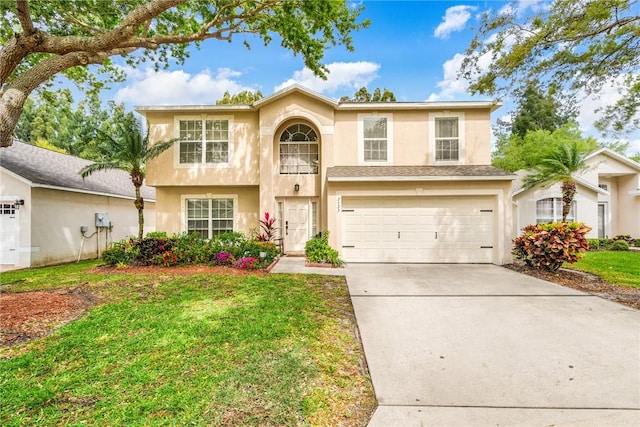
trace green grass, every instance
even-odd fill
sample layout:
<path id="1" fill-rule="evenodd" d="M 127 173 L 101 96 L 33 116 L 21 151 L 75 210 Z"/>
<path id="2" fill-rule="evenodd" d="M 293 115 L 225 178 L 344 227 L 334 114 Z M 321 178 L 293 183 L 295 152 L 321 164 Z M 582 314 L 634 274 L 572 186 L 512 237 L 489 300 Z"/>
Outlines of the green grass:
<path id="1" fill-rule="evenodd" d="M 93 274 L 87 269 L 96 263 L 82 263 L 63 266 L 2 273 L 0 280 L 6 290 L 13 292 L 41 289 L 78 287 L 97 296 L 99 302 L 82 317 L 45 338 L 13 348 L 0 350 L 0 424 L 5 426 L 81 424 L 85 425 L 365 425 L 376 403 L 368 376 L 361 372 L 362 352 L 354 333 L 354 319 L 344 279 L 327 276 L 275 275 L 235 277 L 230 275 L 202 275 L 183 277 L 169 275 Z"/>
<path id="2" fill-rule="evenodd" d="M 597 275 L 606 281 L 612 284 L 628 286 L 640 288 L 640 252 L 602 251 L 589 251 L 584 254 L 584 258 L 573 264 L 565 264 L 564 267 Z"/>

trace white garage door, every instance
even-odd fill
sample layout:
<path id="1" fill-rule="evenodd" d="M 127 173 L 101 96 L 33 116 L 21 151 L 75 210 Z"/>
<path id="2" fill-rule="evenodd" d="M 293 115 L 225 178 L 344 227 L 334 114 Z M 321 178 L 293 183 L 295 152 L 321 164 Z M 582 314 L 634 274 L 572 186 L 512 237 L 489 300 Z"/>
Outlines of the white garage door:
<path id="1" fill-rule="evenodd" d="M 492 263 L 493 254 L 494 200 L 489 197 L 432 197 L 390 198 L 373 199 L 355 198 L 342 198 L 342 256 L 348 262 L 410 262 L 445 263 Z"/>

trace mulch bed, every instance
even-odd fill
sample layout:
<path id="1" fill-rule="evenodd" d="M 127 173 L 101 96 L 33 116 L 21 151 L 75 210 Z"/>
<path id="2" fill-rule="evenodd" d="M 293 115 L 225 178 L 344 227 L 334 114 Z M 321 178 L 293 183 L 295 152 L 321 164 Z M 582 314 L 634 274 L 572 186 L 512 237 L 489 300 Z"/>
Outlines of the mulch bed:
<path id="1" fill-rule="evenodd" d="M 640 309 L 640 288 L 635 288 L 627 286 L 618 286 L 609 284 L 597 276 L 586 273 L 565 269 L 561 269 L 556 272 L 551 272 L 544 270 L 540 270 L 530 267 L 523 263 L 505 264 L 503 267 L 544 280 L 559 284 L 574 289 L 589 293 L 624 305 L 636 309 Z"/>
<path id="2" fill-rule="evenodd" d="M 11 347 L 26 341 L 32 340 L 49 334 L 65 324 L 80 317 L 93 303 L 93 298 L 88 294 L 75 290 L 49 291 L 41 291 L 18 293 L 0 293 L 0 347 Z"/>

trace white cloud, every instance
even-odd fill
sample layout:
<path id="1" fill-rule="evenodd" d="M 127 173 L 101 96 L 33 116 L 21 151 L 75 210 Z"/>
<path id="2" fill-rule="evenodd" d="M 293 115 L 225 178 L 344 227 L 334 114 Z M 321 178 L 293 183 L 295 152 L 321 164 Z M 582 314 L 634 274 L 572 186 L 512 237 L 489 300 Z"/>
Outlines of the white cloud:
<path id="1" fill-rule="evenodd" d="M 467 95 L 467 90 L 469 86 L 469 82 L 458 75 L 465 56 L 460 53 L 456 53 L 452 58 L 446 61 L 443 65 L 443 79 L 436 84 L 439 91 L 430 94 L 428 101 L 451 100 L 460 95 Z M 488 67 L 491 59 L 490 55 L 486 54 L 479 58 L 478 64 L 481 69 Z"/>
<path id="2" fill-rule="evenodd" d="M 380 65 L 372 62 L 361 61 L 359 62 L 337 62 L 326 65 L 329 71 L 326 81 L 314 75 L 312 71 L 307 68 L 294 72 L 292 77 L 275 87 L 273 91 L 277 91 L 293 84 L 297 83 L 317 92 L 326 93 L 333 93 L 339 90 L 346 90 L 350 91 L 367 85 L 376 78 Z"/>
<path id="3" fill-rule="evenodd" d="M 516 7 L 514 10 L 513 4 L 509 3 L 505 5 L 500 9 L 498 13 L 502 15 L 502 14 L 515 13 L 517 17 L 522 17 L 530 10 L 535 13 L 541 11 L 550 9 L 552 6 L 552 2 L 545 0 L 522 0 L 516 3 Z"/>
<path id="4" fill-rule="evenodd" d="M 138 105 L 204 104 L 213 104 L 223 96 L 224 92 L 228 91 L 233 94 L 248 89 L 236 80 L 242 73 L 226 68 L 219 68 L 214 76 L 208 69 L 193 75 L 183 71 L 155 71 L 151 69 L 140 70 L 126 69 L 128 84 L 117 91 L 114 97 L 117 102 L 126 102 Z"/>
<path id="5" fill-rule="evenodd" d="M 464 30 L 466 24 L 471 17 L 471 12 L 475 11 L 478 7 L 463 5 L 457 5 L 448 8 L 446 11 L 442 21 L 434 31 L 434 36 L 438 38 L 446 38 L 453 32 Z"/>

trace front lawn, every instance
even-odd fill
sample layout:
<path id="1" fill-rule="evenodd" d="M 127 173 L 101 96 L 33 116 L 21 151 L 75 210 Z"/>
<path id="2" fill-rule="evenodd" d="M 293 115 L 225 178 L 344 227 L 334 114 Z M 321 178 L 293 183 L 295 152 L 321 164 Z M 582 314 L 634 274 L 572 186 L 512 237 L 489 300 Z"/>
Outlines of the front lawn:
<path id="1" fill-rule="evenodd" d="M 589 251 L 584 254 L 584 258 L 573 264 L 565 264 L 564 267 L 597 275 L 606 281 L 612 284 L 622 285 L 640 288 L 640 252 L 624 251 Z"/>
<path id="2" fill-rule="evenodd" d="M 211 275 L 175 276 L 167 269 L 154 274 L 98 273 L 90 269 L 96 262 L 4 273 L 0 275 L 3 291 L 11 292 L 57 288 L 77 288 L 98 298 L 97 304 L 80 318 L 46 337 L 17 347 L 0 349 L 0 424 L 7 426 L 80 424 L 97 425 L 365 425 L 375 406 L 375 399 L 368 375 L 363 371 L 364 357 L 355 333 L 355 321 L 344 278 L 331 276 L 269 275 Z"/>

